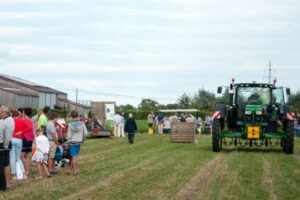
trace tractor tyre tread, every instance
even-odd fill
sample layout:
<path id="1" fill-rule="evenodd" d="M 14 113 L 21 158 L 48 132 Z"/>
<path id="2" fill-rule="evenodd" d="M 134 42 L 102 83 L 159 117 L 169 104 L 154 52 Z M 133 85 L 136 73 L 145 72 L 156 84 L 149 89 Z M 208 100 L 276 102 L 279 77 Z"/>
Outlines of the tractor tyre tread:
<path id="1" fill-rule="evenodd" d="M 294 122 L 290 120 L 290 121 L 287 122 L 286 133 L 286 139 L 284 147 L 285 152 L 288 154 L 293 154 L 294 150 Z"/>
<path id="2" fill-rule="evenodd" d="M 220 120 L 218 119 L 214 119 L 213 123 L 212 132 L 212 148 L 213 152 L 220 152 L 221 149 L 220 144 L 220 138 L 219 134 L 220 130 Z"/>

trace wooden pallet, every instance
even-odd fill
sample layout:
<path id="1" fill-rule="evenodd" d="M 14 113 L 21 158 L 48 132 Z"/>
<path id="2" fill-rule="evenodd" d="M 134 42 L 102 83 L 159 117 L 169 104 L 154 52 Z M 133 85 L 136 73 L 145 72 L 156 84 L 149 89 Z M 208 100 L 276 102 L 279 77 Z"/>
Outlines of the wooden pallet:
<path id="1" fill-rule="evenodd" d="M 195 127 L 194 123 L 188 122 L 176 122 L 171 124 L 171 128 L 170 141 L 176 143 L 194 143 L 195 141 Z"/>

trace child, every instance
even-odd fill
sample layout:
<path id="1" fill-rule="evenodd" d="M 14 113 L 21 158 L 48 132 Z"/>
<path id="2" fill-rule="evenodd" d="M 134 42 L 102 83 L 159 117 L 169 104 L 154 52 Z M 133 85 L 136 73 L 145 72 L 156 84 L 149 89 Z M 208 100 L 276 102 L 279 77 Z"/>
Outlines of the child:
<path id="1" fill-rule="evenodd" d="M 33 148 L 33 154 L 32 161 L 33 159 L 36 163 L 39 174 L 40 175 L 35 178 L 38 179 L 42 179 L 43 177 L 42 169 L 43 171 L 43 168 L 49 178 L 51 176 L 48 170 L 47 165 L 48 155 L 50 147 L 49 142 L 46 136 L 44 134 L 43 136 L 43 131 L 41 128 L 37 128 L 36 133 L 36 138 L 34 139 Z"/>

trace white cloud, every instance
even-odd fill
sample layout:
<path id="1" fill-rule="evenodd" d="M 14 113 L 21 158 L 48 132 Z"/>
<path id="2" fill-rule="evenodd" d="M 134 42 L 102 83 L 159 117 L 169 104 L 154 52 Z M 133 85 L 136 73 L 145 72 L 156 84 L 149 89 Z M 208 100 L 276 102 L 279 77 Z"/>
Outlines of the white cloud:
<path id="1" fill-rule="evenodd" d="M 105 40 L 100 38 L 98 39 L 84 38 L 67 36 L 60 35 L 62 36 L 55 36 L 51 37 L 55 40 L 58 39 L 71 42 L 77 42 L 75 43 L 94 45 L 92 46 L 98 45 L 119 46 L 117 47 L 123 46 L 142 45 L 160 46 L 175 45 L 180 45 L 186 44 L 182 41 L 176 41 L 168 39 L 163 39 L 165 40 L 159 39 L 152 40 L 146 39 L 136 39 L 138 38 L 127 40 L 123 38 L 113 40 L 111 39 L 109 40 L 105 39 Z M 95 24 L 93 25 L 97 25 L 97 23 L 94 23 Z M 94 24 L 92 23 L 90 23 L 90 24 Z"/>
<path id="2" fill-rule="evenodd" d="M 295 0 L 283 2 L 268 0 L 264 1 L 256 0 L 181 0 L 109 1 L 83 1 L 75 3 L 71 0 L 0 0 L 0 19 L 3 24 L 0 28 L 0 65 L 1 71 L 51 86 L 60 90 L 71 88 L 85 89 L 94 93 L 114 93 L 134 96 L 177 97 L 184 92 L 191 93 L 202 87 L 215 91 L 217 85 L 227 84 L 232 76 L 236 76 L 239 81 L 262 80 L 268 60 L 272 60 L 279 66 L 280 78 L 285 80 L 287 85 L 298 88 L 295 74 L 299 74 L 298 66 L 299 42 L 297 38 L 299 31 L 297 24 L 299 17 L 297 10 L 299 3 Z M 81 99 L 92 98 L 97 99 L 104 99 L 105 95 L 82 93 Z M 107 96 L 107 98 L 128 103 L 136 100 L 132 98 Z"/>
<path id="3" fill-rule="evenodd" d="M 48 18 L 61 18 L 69 16 L 72 16 L 78 13 L 72 12 L 0 12 L 0 20 L 4 20 L 19 19 L 35 18 L 35 19 Z"/>
<path id="4" fill-rule="evenodd" d="M 195 72 L 200 72 L 204 70 L 195 66 L 165 65 L 147 65 L 143 64 L 139 65 L 133 65 L 123 64 L 118 66 L 100 65 L 102 64 L 80 63 L 65 62 L 57 63 L 41 62 L 39 63 L 35 62 L 27 63 L 13 64 L 6 62 L 0 62 L 0 65 L 2 65 L 1 70 L 5 71 L 9 73 L 13 73 L 17 69 L 25 73 L 29 71 L 33 74 L 52 74 L 58 72 L 61 74 L 70 72 L 78 74 L 86 72 L 100 73 L 103 72 L 120 72 L 126 70 L 126 72 L 140 72 L 144 73 L 153 72 L 184 72 L 188 70 Z"/>
<path id="5" fill-rule="evenodd" d="M 18 36 L 31 34 L 36 33 L 40 33 L 45 31 L 44 29 L 38 28 L 30 28 L 14 27 L 6 27 L 0 26 L 0 36 Z"/>
<path id="6" fill-rule="evenodd" d="M 37 4 L 54 3 L 63 3 L 63 2 L 67 3 L 71 3 L 78 2 L 78 0 L 0 0 L 0 4 L 6 5 L 17 4 L 23 4 L 21 3 L 28 4 Z"/>
<path id="7" fill-rule="evenodd" d="M 40 46 L 24 44 L 0 43 L 0 49 L 1 47 L 3 52 L 4 51 L 8 53 L 12 56 L 29 55 L 39 56 L 40 55 L 45 55 L 78 56 L 100 56 L 110 58 L 133 58 L 133 59 L 137 57 L 150 58 L 158 58 L 162 57 L 162 55 L 153 53 L 137 52 L 112 53 L 106 53 L 102 51 L 95 51 L 83 49 L 56 47 L 40 47 Z"/>
<path id="8" fill-rule="evenodd" d="M 186 1 L 175 1 L 171 0 L 171 4 L 183 3 L 183 5 L 167 6 L 167 9 L 163 9 L 159 7 L 159 9 L 141 9 L 126 7 L 108 7 L 95 8 L 96 11 L 100 13 L 100 15 L 126 16 L 149 17 L 157 17 L 166 19 L 183 20 L 217 19 L 216 18 L 220 19 L 226 17 L 243 17 L 241 18 L 250 17 L 278 17 L 287 16 L 292 11 L 298 11 L 296 9 L 285 4 L 270 4 L 261 2 L 261 3 L 242 2 L 228 1 L 221 2 L 215 1 L 198 1 L 194 0 Z M 167 5 L 165 1 L 160 1 L 156 4 L 165 4 Z M 197 3 L 197 6 L 192 4 Z"/>

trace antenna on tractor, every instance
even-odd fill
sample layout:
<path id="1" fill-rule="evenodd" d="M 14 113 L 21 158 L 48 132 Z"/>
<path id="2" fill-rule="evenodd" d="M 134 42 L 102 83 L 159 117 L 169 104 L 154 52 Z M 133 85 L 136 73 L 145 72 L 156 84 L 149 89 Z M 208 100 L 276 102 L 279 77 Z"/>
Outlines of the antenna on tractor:
<path id="1" fill-rule="evenodd" d="M 274 69 L 272 69 L 272 65 L 270 60 L 269 62 L 268 69 L 265 70 L 265 72 L 268 71 L 268 76 L 264 76 L 263 78 L 268 78 L 268 81 L 270 85 L 272 82 L 272 78 L 277 78 L 272 76 L 272 72 L 276 73 L 276 70 Z"/>

